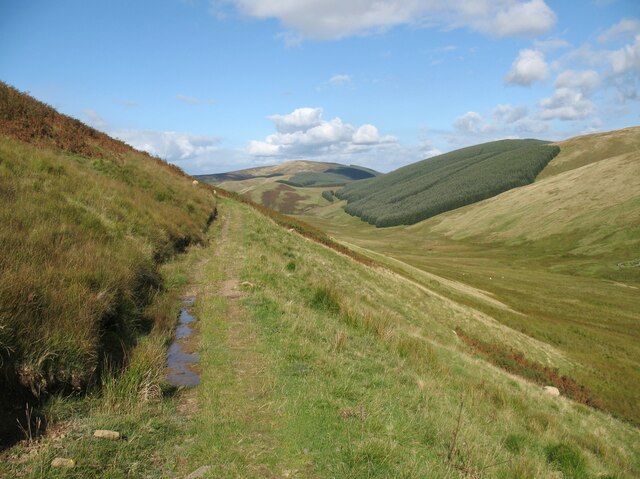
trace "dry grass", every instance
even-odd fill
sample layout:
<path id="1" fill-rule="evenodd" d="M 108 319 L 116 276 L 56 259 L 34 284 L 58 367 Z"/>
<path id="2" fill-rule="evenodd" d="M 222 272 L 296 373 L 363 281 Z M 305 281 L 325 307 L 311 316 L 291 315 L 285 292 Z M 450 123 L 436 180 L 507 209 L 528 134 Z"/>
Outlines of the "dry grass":
<path id="1" fill-rule="evenodd" d="M 37 397 L 53 390 L 82 391 L 95 380 L 105 361 L 121 363 L 141 332 L 148 332 L 156 320 L 144 315 L 144 309 L 163 288 L 158 265 L 190 244 L 205 241 L 204 231 L 215 207 L 215 199 L 206 187 L 194 187 L 189 178 L 173 168 L 93 130 L 2 84 L 0 88 L 0 133 L 12 137 L 0 136 L 0 303 L 0 366 L 4 373 L 0 378 L 3 390 L 10 391 L 25 388 Z M 21 141 L 28 141 L 38 146 L 27 145 Z"/>

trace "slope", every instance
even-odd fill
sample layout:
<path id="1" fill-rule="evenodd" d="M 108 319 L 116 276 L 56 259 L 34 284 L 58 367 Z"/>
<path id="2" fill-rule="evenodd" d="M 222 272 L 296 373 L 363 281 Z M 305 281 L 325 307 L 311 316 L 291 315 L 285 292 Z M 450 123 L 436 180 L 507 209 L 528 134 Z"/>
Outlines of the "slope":
<path id="1" fill-rule="evenodd" d="M 57 390 L 78 393 L 94 382 L 105 365 L 118 366 L 144 331 L 168 325 L 156 323 L 162 319 L 145 313 L 145 308 L 163 288 L 158 265 L 190 244 L 203 242 L 205 229 L 213 217 L 215 201 L 211 191 L 192 185 L 192 179 L 176 168 L 96 131 L 4 84 L 0 84 L 0 230 L 0 356 L 2 401 L 11 401 L 14 393 L 28 392 L 37 398 Z M 10 410 L 4 403 L 3 412 Z"/>
<path id="2" fill-rule="evenodd" d="M 200 264 L 197 280 L 188 287 L 196 296 L 194 311 L 198 319 L 202 381 L 195 389 L 155 400 L 117 403 L 71 425 L 64 438 L 49 438 L 28 457 L 0 462 L 0 474 L 30 476 L 56 474 L 48 464 L 54 455 L 75 458 L 77 466 L 60 474 L 66 477 L 186 477 L 302 477 L 459 478 L 636 477 L 640 471 L 639 431 L 602 413 L 543 391 L 541 387 L 512 376 L 475 357 L 465 343 L 451 330 L 460 327 L 470 334 L 501 341 L 532 353 L 532 357 L 558 364 L 565 360 L 560 350 L 513 331 L 474 309 L 457 304 L 386 269 L 367 266 L 306 239 L 240 203 L 225 198 L 219 204 L 220 215 L 209 233 L 213 247 L 192 249 L 192 264 Z M 87 437 L 92 430 L 112 428 L 131 438 L 124 441 L 101 441 Z"/>
<path id="3" fill-rule="evenodd" d="M 299 160 L 281 163 L 277 165 L 252 168 L 225 173 L 197 175 L 195 176 L 198 180 L 213 184 L 221 184 L 231 191 L 238 191 L 232 183 L 261 178 L 269 178 L 278 177 L 275 181 L 286 181 L 295 186 L 326 186 L 318 183 L 330 183 L 342 185 L 348 182 L 355 180 L 377 176 L 379 173 L 370 169 L 353 165 L 349 166 L 333 163 L 318 162 Z"/>
<path id="4" fill-rule="evenodd" d="M 558 152 L 558 148 L 537 140 L 503 140 L 461 149 L 409 165 L 377 178 L 348 185 L 336 192 L 336 196 L 347 201 L 346 212 L 380 228 L 403 224 L 413 224 L 446 211 L 477 202 L 516 187 L 532 183 L 537 175 Z"/>
<path id="5" fill-rule="evenodd" d="M 640 381 L 640 331 L 638 322 L 640 273 L 637 262 L 640 245 L 640 156 L 636 146 L 640 141 L 640 127 L 621 131 L 582 137 L 558 143 L 560 154 L 549 163 L 549 168 L 568 163 L 572 157 L 584 162 L 528 185 L 410 226 L 377 229 L 343 212 L 344 201 L 312 210 L 303 218 L 337 238 L 386 263 L 395 269 L 455 300 L 478 308 L 498 321 L 563 351 L 572 364 L 559 367 L 561 371 L 586 385 L 602 398 L 607 409 L 636 423 L 640 422 L 640 394 L 626 384 Z"/>
<path id="6" fill-rule="evenodd" d="M 379 175 L 376 171 L 354 165 L 348 166 L 332 163 L 313 162 L 300 160 L 288 162 L 273 166 L 256 168 L 215 175 L 199 175 L 198 179 L 218 186 L 228 190 L 237 192 L 256 202 L 285 214 L 299 214 L 309 209 L 329 203 L 326 199 L 322 199 L 322 192 L 327 188 L 336 188 L 346 184 Z"/>

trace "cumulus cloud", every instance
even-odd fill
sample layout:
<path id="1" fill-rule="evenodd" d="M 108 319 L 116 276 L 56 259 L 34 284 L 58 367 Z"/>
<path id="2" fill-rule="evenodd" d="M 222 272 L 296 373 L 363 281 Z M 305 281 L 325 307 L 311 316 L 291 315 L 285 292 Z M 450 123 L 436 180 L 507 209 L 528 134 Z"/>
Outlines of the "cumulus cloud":
<path id="1" fill-rule="evenodd" d="M 547 52 L 560 49 L 566 48 L 570 46 L 569 42 L 563 39 L 557 38 L 551 38 L 543 40 L 534 40 L 534 46 L 536 50 L 538 50 Z"/>
<path id="2" fill-rule="evenodd" d="M 611 52 L 610 56 L 612 68 L 614 74 L 623 74 L 629 71 L 640 71 L 640 34 L 636 35 L 633 43 L 629 44 L 618 50 Z"/>
<path id="3" fill-rule="evenodd" d="M 489 32 L 493 31 L 497 36 L 510 36 L 527 35 L 534 36 L 542 34 L 549 30 L 556 23 L 556 14 L 541 0 L 534 0 L 529 2 L 519 3 L 513 3 L 506 8 L 497 12 L 495 19 L 489 22 Z"/>
<path id="4" fill-rule="evenodd" d="M 540 117 L 544 120 L 556 119 L 561 120 L 572 120 L 583 119 L 592 113 L 595 109 L 593 102 L 585 96 L 583 92 L 574 88 L 561 87 L 556 89 L 551 97 L 545 98 L 540 101 Z"/>
<path id="5" fill-rule="evenodd" d="M 602 43 L 607 43 L 632 34 L 640 33 L 640 20 L 636 19 L 626 18 L 604 31 L 601 35 L 598 36 L 598 41 Z"/>
<path id="6" fill-rule="evenodd" d="M 392 136 L 382 136 L 374 125 L 367 124 L 357 127 L 345 122 L 338 117 L 327 121 L 322 118 L 323 110 L 319 108 L 301 108 L 285 115 L 273 115 L 269 117 L 274 123 L 277 132 L 268 136 L 263 141 L 253 140 L 248 143 L 246 150 L 250 155 L 258 157 L 274 157 L 286 159 L 352 154 L 382 147 L 397 142 L 396 138 Z"/>
<path id="7" fill-rule="evenodd" d="M 505 0 L 483 1 L 455 0 L 360 0 L 354 1 L 330 0 L 213 0 L 214 11 L 219 11 L 220 4 L 233 4 L 242 14 L 260 19 L 277 18 L 287 27 L 303 37 L 318 40 L 329 40 L 378 32 L 400 25 L 410 25 L 427 27 L 440 26 L 455 28 L 464 27 L 494 36 L 535 36 L 546 32 L 556 23 L 556 15 L 543 0 Z"/>
<path id="8" fill-rule="evenodd" d="M 514 106 L 510 104 L 498 104 L 494 109 L 492 113 L 492 117 L 497 121 L 501 123 L 511 124 L 516 122 L 527 116 L 528 111 L 526 107 L 522 106 Z"/>
<path id="9" fill-rule="evenodd" d="M 495 130 L 492 125 L 486 122 L 479 113 L 473 111 L 469 111 L 455 120 L 454 125 L 455 129 L 461 132 L 474 134 L 483 133 L 490 133 Z"/>
<path id="10" fill-rule="evenodd" d="M 518 56 L 513 63 L 510 71 L 505 78 L 505 83 L 514 85 L 529 86 L 536 82 L 546 80 L 549 74 L 549 69 L 542 52 L 531 49 L 524 49 L 519 52 Z"/>
<path id="11" fill-rule="evenodd" d="M 113 135 L 137 149 L 142 150 L 176 164 L 179 164 L 211 152 L 217 149 L 219 139 L 213 136 L 203 135 L 196 135 L 169 131 L 163 132 L 159 131 L 126 129 L 113 131 Z"/>
<path id="12" fill-rule="evenodd" d="M 554 88 L 569 88 L 578 90 L 585 95 L 589 95 L 600 85 L 600 79 L 599 75 L 596 71 L 592 70 L 578 71 L 568 70 L 559 74 L 554 84 Z"/>
<path id="13" fill-rule="evenodd" d="M 306 131 L 313 127 L 319 126 L 322 122 L 323 108 L 310 108 L 309 107 L 296 109 L 292 113 L 285 115 L 273 115 L 268 118 L 274 122 L 278 133 L 293 133 L 299 131 Z"/>

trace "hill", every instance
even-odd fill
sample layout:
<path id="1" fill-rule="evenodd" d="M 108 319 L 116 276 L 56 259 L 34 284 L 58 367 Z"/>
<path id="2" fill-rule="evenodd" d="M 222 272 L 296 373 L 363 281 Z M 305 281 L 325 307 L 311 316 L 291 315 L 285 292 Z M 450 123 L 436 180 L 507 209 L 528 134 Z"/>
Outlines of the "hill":
<path id="1" fill-rule="evenodd" d="M 304 218 L 339 240 L 452 299 L 479 309 L 497 321 L 559 349 L 568 361 L 560 370 L 588 387 L 602 399 L 607 410 L 640 424 L 640 395 L 626 384 L 640 381 L 640 330 L 636 319 L 639 308 L 640 270 L 637 266 L 640 247 L 640 127 L 574 138 L 555 144 L 561 151 L 538 176 L 536 182 L 412 225 L 378 229 L 346 214 L 343 201 L 310 210 Z"/>
<path id="2" fill-rule="evenodd" d="M 292 186 L 341 186 L 352 181 L 376 176 L 380 173 L 370 169 L 353 165 L 347 166 L 335 163 L 329 163 L 298 160 L 281 163 L 277 165 L 253 168 L 218 174 L 195 175 L 198 180 L 213 184 L 226 184 L 227 189 L 237 191 L 231 183 L 261 178 L 276 178 L 276 180 Z"/>
<path id="3" fill-rule="evenodd" d="M 89 416 L 73 416 L 61 437 L 46 438 L 28 455 L 16 450 L 12 459 L 0 461 L 0 476 L 125 477 L 185 477 L 196 472 L 204 477 L 396 477 L 463 478 L 636 477 L 640 472 L 640 435 L 636 428 L 566 397 L 553 396 L 542 390 L 537 362 L 560 367 L 568 361 L 560 349 L 503 325 L 466 304 L 451 301 L 433 289 L 376 265 L 364 264 L 311 240 L 303 224 L 227 195 L 218 202 L 220 214 L 208 234 L 210 246 L 191 249 L 184 261 L 194 272 L 185 290 L 194 295 L 195 347 L 200 356 L 201 382 L 196 388 L 142 401 L 139 394 L 116 396 L 109 394 L 93 403 Z M 493 345 L 507 364 L 521 364 L 532 380 L 525 380 L 491 365 L 468 344 Z M 95 428 L 120 431 L 127 440 L 107 441 L 89 437 Z M 76 466 L 61 473 L 49 466 L 55 456 L 74 458 Z M 553 376 L 565 395 L 573 383 L 550 372 L 543 381 Z M 526 360 L 509 354 L 509 348 L 526 352 Z M 317 233 L 314 239 L 333 245 L 329 239 Z M 484 343 L 472 343 L 469 338 L 483 338 Z M 59 405 L 53 412 L 63 414 Z"/>
<path id="4" fill-rule="evenodd" d="M 3 226 L 0 230 L 0 386 L 3 412 L 11 410 L 5 402 L 25 393 L 40 399 L 53 391 L 80 392 L 95 382 L 105 365 L 118 366 L 143 333 L 155 328 L 171 328 L 175 320 L 150 313 L 147 307 L 164 288 L 159 265 L 189 245 L 204 242 L 206 229 L 215 212 L 215 199 L 208 189 L 192 185 L 193 180 L 175 167 L 132 148 L 64 115 L 5 84 L 0 82 L 0 221 Z M 0 437 L 7 423 L 4 416 L 0 421 Z"/>
<path id="5" fill-rule="evenodd" d="M 494 196 L 510 189 L 532 183 L 537 175 L 558 152 L 558 148 L 539 140 L 503 140 L 461 149 L 403 167 L 380 177 L 348 185 L 336 192 L 336 196 L 347 201 L 346 212 L 379 227 L 413 224 L 438 214 Z"/>
<path id="6" fill-rule="evenodd" d="M 338 188 L 350 183 L 380 175 L 380 173 L 370 169 L 353 165 L 347 166 L 335 163 L 328 163 L 305 161 L 300 160 L 288 162 L 273 166 L 255 168 L 214 175 L 199 175 L 195 177 L 202 181 L 217 185 L 228 190 L 237 192 L 256 202 L 285 214 L 300 214 L 307 210 L 327 203 L 332 200 L 322 199 L 322 190 L 328 188 Z"/>

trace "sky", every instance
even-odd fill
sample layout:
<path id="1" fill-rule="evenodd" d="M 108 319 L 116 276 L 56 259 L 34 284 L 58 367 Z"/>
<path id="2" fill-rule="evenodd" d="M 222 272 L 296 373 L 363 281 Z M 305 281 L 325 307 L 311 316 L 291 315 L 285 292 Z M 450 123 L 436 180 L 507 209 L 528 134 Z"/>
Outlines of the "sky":
<path id="1" fill-rule="evenodd" d="M 0 79 L 75 118 L 175 164 L 191 174 L 216 173 L 301 159 L 368 166 L 383 172 L 464 146 L 505 138 L 537 138 L 553 140 L 640 124 L 640 0 L 317 0 L 0 0 Z"/>

